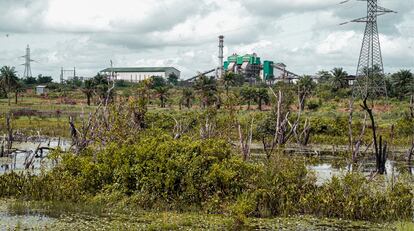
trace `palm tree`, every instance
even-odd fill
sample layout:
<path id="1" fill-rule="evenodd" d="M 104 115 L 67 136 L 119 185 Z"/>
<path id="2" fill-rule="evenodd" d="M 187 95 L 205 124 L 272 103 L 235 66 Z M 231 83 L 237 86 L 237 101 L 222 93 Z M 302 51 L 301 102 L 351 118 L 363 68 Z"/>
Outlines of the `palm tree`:
<path id="1" fill-rule="evenodd" d="M 297 81 L 298 89 L 300 104 L 300 109 L 303 110 L 304 110 L 305 102 L 306 98 L 310 95 L 315 88 L 316 86 L 316 84 L 310 76 L 306 75 L 304 76 L 299 78 L 298 83 Z"/>
<path id="2" fill-rule="evenodd" d="M 84 87 L 83 85 L 82 91 L 85 95 L 87 99 L 87 105 L 90 106 L 91 100 L 92 97 L 95 90 L 95 87 L 93 79 L 88 79 L 84 81 Z"/>
<path id="3" fill-rule="evenodd" d="M 159 86 L 154 89 L 158 98 L 160 99 L 160 106 L 161 108 L 165 108 L 165 103 L 168 98 L 168 94 L 169 88 L 168 86 Z"/>
<path id="4" fill-rule="evenodd" d="M 0 84 L 6 94 L 6 96 L 8 99 L 8 104 L 10 107 L 10 102 L 9 93 L 13 90 L 17 91 L 16 90 L 16 89 L 18 86 L 18 78 L 16 74 L 18 72 L 16 72 L 14 67 L 5 66 L 0 69 Z M 17 94 L 16 97 L 17 99 Z"/>
<path id="5" fill-rule="evenodd" d="M 107 77 L 98 73 L 93 79 L 93 84 L 101 100 L 105 100 L 107 97 L 111 97 L 112 96 L 107 96 L 107 94 L 109 87 L 109 83 Z"/>
<path id="6" fill-rule="evenodd" d="M 258 88 L 255 92 L 255 100 L 258 104 L 258 109 L 261 110 L 262 110 L 262 103 L 268 104 L 270 100 L 268 93 L 268 92 L 267 88 Z"/>
<path id="7" fill-rule="evenodd" d="M 395 73 L 391 76 L 391 82 L 393 91 L 396 97 L 397 97 L 401 100 L 406 96 L 410 94 L 413 94 L 414 81 L 414 77 L 410 70 L 400 70 L 399 72 Z"/>
<path id="8" fill-rule="evenodd" d="M 184 88 L 182 92 L 181 103 L 181 104 L 184 103 L 184 104 L 187 108 L 191 108 L 191 105 L 194 100 L 195 96 L 194 98 L 194 93 L 192 89 L 188 88 Z"/>
<path id="9" fill-rule="evenodd" d="M 222 81 L 224 85 L 226 92 L 227 97 L 228 95 L 228 94 L 230 86 L 234 86 L 235 85 L 237 81 L 236 78 L 236 74 L 235 74 L 232 72 L 226 72 L 223 76 Z"/>
<path id="10" fill-rule="evenodd" d="M 201 75 L 196 81 L 194 88 L 198 93 L 200 96 L 203 109 L 204 108 L 213 104 L 213 103 L 217 103 L 219 102 L 217 94 L 217 83 L 214 77 L 208 77 L 204 75 Z"/>
<path id="11" fill-rule="evenodd" d="M 331 72 L 332 76 L 331 81 L 330 81 L 333 88 L 333 91 L 337 91 L 348 86 L 348 82 L 346 78 L 347 78 L 348 74 L 347 72 L 342 69 L 344 68 L 334 68 Z"/>

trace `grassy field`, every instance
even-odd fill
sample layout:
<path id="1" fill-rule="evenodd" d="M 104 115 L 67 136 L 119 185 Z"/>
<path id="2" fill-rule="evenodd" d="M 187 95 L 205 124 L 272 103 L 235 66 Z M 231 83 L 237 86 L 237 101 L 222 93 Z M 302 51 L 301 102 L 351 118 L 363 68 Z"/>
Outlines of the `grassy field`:
<path id="1" fill-rule="evenodd" d="M 5 113 L 14 112 L 13 129 L 23 134 L 31 136 L 35 135 L 69 137 L 68 117 L 72 115 L 79 124 L 79 116 L 82 114 L 87 114 L 94 111 L 97 107 L 95 102 L 90 106 L 86 105 L 86 100 L 81 91 L 73 91 L 64 96 L 53 94 L 47 97 L 42 97 L 30 94 L 24 94 L 19 98 L 18 105 L 13 102 L 9 107 L 7 99 L 0 99 L 0 133 L 5 133 Z M 312 134 L 311 143 L 322 144 L 337 144 L 346 145 L 348 142 L 348 133 L 349 99 L 339 99 L 337 98 L 324 102 L 317 98 L 310 98 L 308 102 L 319 105 L 311 110 L 307 108 L 301 117 L 310 119 L 312 128 L 316 131 Z M 412 126 L 403 120 L 408 116 L 409 107 L 409 103 L 396 100 L 390 100 L 386 101 L 379 101 L 374 109 L 377 123 L 384 136 L 389 139 L 394 136 L 393 145 L 406 146 L 411 143 L 412 137 L 410 130 Z M 159 103 L 157 98 L 153 98 L 148 105 L 149 112 L 158 113 L 162 116 L 166 116 L 167 121 L 171 115 L 178 115 L 187 113 L 188 109 L 184 108 L 180 111 L 178 103 L 181 94 L 179 90 L 173 89 L 170 94 L 167 108 L 159 108 Z M 271 111 L 270 106 L 265 106 L 263 111 L 257 110 L 256 105 L 252 105 L 251 110 L 246 110 L 246 105 L 236 106 L 238 116 L 248 117 L 249 116 L 262 117 Z M 355 102 L 354 123 L 359 121 L 360 124 L 364 117 L 359 105 L 359 102 Z M 192 111 L 201 111 L 197 101 L 193 105 Z M 126 102 L 127 98 L 119 96 L 115 100 L 121 103 Z M 291 110 L 297 110 L 295 104 Z M 221 113 L 226 113 L 224 108 Z M 368 134 L 371 129 L 367 129 Z"/>

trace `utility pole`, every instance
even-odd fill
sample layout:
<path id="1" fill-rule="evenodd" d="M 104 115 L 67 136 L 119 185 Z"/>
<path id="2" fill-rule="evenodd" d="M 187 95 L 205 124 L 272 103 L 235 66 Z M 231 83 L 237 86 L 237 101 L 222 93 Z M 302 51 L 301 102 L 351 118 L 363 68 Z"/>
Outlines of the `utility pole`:
<path id="1" fill-rule="evenodd" d="M 64 82 L 64 70 L 62 66 L 61 68 L 60 82 L 62 85 Z"/>
<path id="2" fill-rule="evenodd" d="M 377 95 L 386 95 L 386 89 L 385 82 L 383 77 L 384 71 L 380 42 L 377 23 L 377 17 L 389 13 L 396 13 L 395 11 L 382 7 L 378 5 L 378 0 L 359 0 L 367 2 L 367 16 L 340 24 L 343 25 L 352 22 L 365 23 L 366 25 L 359 58 L 356 75 L 356 79 L 353 92 L 354 97 L 359 95 L 363 98 L 370 96 L 374 97 Z M 341 3 L 349 2 L 347 0 Z M 374 77 L 376 76 L 381 76 L 378 78 Z"/>

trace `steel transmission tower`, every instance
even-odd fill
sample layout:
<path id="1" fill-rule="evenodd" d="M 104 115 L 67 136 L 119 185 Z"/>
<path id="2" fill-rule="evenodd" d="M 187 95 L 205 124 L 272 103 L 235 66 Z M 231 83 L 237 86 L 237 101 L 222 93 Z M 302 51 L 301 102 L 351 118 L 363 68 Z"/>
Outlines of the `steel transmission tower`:
<path id="1" fill-rule="evenodd" d="M 24 75 L 25 78 L 30 77 L 32 77 L 31 66 L 31 64 L 29 64 L 35 60 L 33 60 L 31 59 L 30 50 L 30 48 L 28 44 L 26 50 L 26 55 L 21 57 L 25 58 L 25 63 L 21 65 L 24 65 L 25 66 Z"/>
<path id="2" fill-rule="evenodd" d="M 367 16 L 349 21 L 351 22 L 366 23 L 365 30 L 360 53 L 354 85 L 354 89 L 353 93 L 354 97 L 360 96 L 363 98 L 374 97 L 380 95 L 386 95 L 386 88 L 384 78 L 383 79 L 384 71 L 381 50 L 380 42 L 377 23 L 377 17 L 389 13 L 396 13 L 395 11 L 379 6 L 377 0 L 358 0 L 367 2 Z M 350 22 L 346 22 L 341 24 L 342 25 Z M 348 2 L 345 1 L 341 3 Z"/>

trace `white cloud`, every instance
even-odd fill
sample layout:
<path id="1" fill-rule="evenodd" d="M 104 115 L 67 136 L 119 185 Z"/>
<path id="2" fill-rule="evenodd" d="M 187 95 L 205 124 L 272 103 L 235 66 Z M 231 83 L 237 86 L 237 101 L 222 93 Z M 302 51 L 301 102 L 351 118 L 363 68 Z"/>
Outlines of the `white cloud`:
<path id="1" fill-rule="evenodd" d="M 119 66 L 150 65 L 172 65 L 181 69 L 184 78 L 195 75 L 197 71 L 203 71 L 214 68 L 217 64 L 218 44 L 217 35 L 225 34 L 225 56 L 235 52 L 241 54 L 254 52 L 264 59 L 287 63 L 289 69 L 299 74 L 312 74 L 321 69 L 331 69 L 337 66 L 342 66 L 350 73 L 355 72 L 363 31 L 363 24 L 349 24 L 345 26 L 338 26 L 340 22 L 363 16 L 365 3 L 355 2 L 340 6 L 336 0 L 202 0 L 198 1 L 182 0 L 70 0 L 0 0 L 0 65 L 12 65 L 23 71 L 21 64 L 23 60 L 18 58 L 24 54 L 25 45 L 30 44 L 32 48 L 32 56 L 37 62 L 32 64 L 33 74 L 49 74 L 58 79 L 60 67 L 72 68 L 76 66 L 80 75 L 90 76 L 109 65 L 111 59 Z M 414 68 L 413 59 L 414 49 L 413 32 L 414 8 L 413 1 L 379 1 L 383 6 L 396 10 L 400 14 L 383 16 L 379 21 L 385 69 L 391 72 L 403 68 Z"/>
<path id="2" fill-rule="evenodd" d="M 355 37 L 355 32 L 353 31 L 348 31 L 342 32 L 336 32 L 330 33 L 326 39 L 319 44 L 316 48 L 316 52 L 323 55 L 335 53 L 341 51 L 345 48 L 347 48 L 349 44 L 351 39 L 353 40 Z"/>

